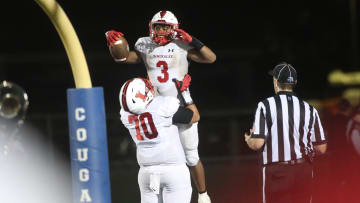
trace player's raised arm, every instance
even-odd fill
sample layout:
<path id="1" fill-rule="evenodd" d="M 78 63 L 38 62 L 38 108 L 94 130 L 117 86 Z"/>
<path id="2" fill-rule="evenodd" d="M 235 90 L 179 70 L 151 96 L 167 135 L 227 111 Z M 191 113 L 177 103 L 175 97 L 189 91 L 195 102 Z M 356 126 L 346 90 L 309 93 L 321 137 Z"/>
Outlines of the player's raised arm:
<path id="1" fill-rule="evenodd" d="M 105 33 L 106 38 L 108 47 L 109 47 L 109 51 L 111 55 L 116 62 L 123 63 L 140 63 L 141 59 L 138 55 L 136 51 L 130 51 L 129 48 L 128 44 L 125 38 L 123 33 L 114 30 L 110 30 Z"/>
<path id="2" fill-rule="evenodd" d="M 188 34 L 188 33 L 181 29 L 174 29 L 177 33 L 177 38 L 187 43 L 194 48 L 188 52 L 188 57 L 192 60 L 196 62 L 203 63 L 212 63 L 216 61 L 216 56 L 214 52 L 209 48 L 202 43 L 201 41 L 194 37 Z"/>
<path id="3" fill-rule="evenodd" d="M 198 122 L 200 119 L 200 115 L 196 106 L 193 102 L 192 97 L 191 99 L 190 93 L 188 88 L 190 84 L 191 80 L 191 76 L 187 74 L 182 81 L 179 81 L 175 79 L 172 80 L 175 84 L 179 93 L 181 101 L 185 106 L 186 107 L 180 106 L 178 110 L 175 114 L 173 118 L 173 122 L 176 123 L 190 124 Z"/>

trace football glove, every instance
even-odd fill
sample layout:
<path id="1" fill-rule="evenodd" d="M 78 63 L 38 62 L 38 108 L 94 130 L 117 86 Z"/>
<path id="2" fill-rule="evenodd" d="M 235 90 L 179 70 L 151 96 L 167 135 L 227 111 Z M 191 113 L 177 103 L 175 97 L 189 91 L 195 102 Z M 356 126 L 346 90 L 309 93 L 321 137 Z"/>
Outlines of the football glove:
<path id="1" fill-rule="evenodd" d="M 188 34 L 188 33 L 181 29 L 178 28 L 174 30 L 178 33 L 177 34 L 176 37 L 183 41 L 187 43 L 191 43 L 192 41 L 192 36 Z"/>
<path id="2" fill-rule="evenodd" d="M 191 80 L 191 79 L 190 75 L 186 74 L 183 80 L 181 81 L 174 79 L 173 80 L 178 91 L 179 97 L 180 95 L 180 99 L 186 106 L 194 103 L 190 95 L 190 92 L 188 88 L 190 84 Z"/>
<path id="3" fill-rule="evenodd" d="M 124 34 L 120 32 L 114 30 L 109 30 L 111 31 L 107 31 L 105 34 L 107 42 L 108 47 L 109 46 L 113 45 L 116 41 L 118 41 L 120 37 L 124 36 Z"/>
<path id="4" fill-rule="evenodd" d="M 210 197 L 208 195 L 206 191 L 205 193 L 201 193 L 201 195 L 199 192 L 198 199 L 198 203 L 211 203 Z"/>
<path id="5" fill-rule="evenodd" d="M 191 81 L 191 76 L 188 74 L 186 74 L 183 79 L 184 80 L 180 81 L 174 78 L 173 81 L 174 81 L 176 86 L 178 90 L 178 91 L 182 92 L 186 90 L 189 86 Z"/>
<path id="6" fill-rule="evenodd" d="M 180 40 L 186 42 L 184 43 L 189 43 L 189 45 L 193 46 L 196 50 L 200 51 L 200 50 L 204 45 L 201 41 L 194 37 L 193 37 L 183 30 L 178 28 L 174 30 L 178 33 L 177 34 L 176 37 L 180 39 Z"/>

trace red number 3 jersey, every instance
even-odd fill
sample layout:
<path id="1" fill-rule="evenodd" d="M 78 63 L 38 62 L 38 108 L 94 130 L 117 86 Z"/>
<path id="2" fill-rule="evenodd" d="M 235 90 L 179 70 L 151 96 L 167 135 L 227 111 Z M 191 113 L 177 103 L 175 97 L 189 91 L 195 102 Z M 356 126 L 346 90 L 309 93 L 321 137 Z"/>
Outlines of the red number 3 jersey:
<path id="1" fill-rule="evenodd" d="M 140 166 L 145 166 L 163 164 L 172 164 L 185 163 L 185 158 L 183 149 L 180 140 L 177 126 L 172 124 L 172 118 L 178 109 L 179 107 L 179 100 L 173 97 L 165 96 L 156 96 L 149 105 L 146 112 L 139 115 L 132 114 L 121 109 L 120 112 L 121 120 L 124 125 L 129 131 L 131 136 L 137 147 L 137 160 Z"/>
<path id="2" fill-rule="evenodd" d="M 135 45 L 135 48 L 138 53 L 140 53 L 142 59 L 147 69 L 148 76 L 151 82 L 157 90 L 160 95 L 169 96 L 176 96 L 177 92 L 176 88 L 172 80 L 174 78 L 178 80 L 182 80 L 184 76 L 188 73 L 188 69 L 189 63 L 187 59 L 188 50 L 192 48 L 187 44 L 181 41 L 176 39 L 169 43 L 165 45 L 161 46 L 155 43 L 148 37 L 139 38 Z"/>

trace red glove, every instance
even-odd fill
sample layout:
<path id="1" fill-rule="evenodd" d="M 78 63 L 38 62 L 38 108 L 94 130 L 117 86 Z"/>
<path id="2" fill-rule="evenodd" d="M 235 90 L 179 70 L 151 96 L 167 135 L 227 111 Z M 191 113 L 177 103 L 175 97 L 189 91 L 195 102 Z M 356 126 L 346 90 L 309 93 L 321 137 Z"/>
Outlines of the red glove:
<path id="1" fill-rule="evenodd" d="M 189 86 L 191 81 L 191 76 L 188 74 L 186 74 L 182 81 L 181 81 L 174 79 L 172 80 L 174 81 L 177 88 L 180 92 L 182 92 L 186 90 L 186 88 L 187 90 Z"/>
<path id="2" fill-rule="evenodd" d="M 190 84 L 191 80 L 191 79 L 190 75 L 186 74 L 182 81 L 177 81 L 179 80 L 173 79 L 173 80 L 177 89 L 179 93 L 181 103 L 185 105 L 185 106 L 193 104 L 193 101 L 190 95 L 190 92 L 188 88 Z"/>
<path id="3" fill-rule="evenodd" d="M 111 31 L 107 31 L 105 34 L 107 41 L 107 45 L 109 46 L 113 45 L 116 41 L 118 41 L 120 37 L 124 36 L 124 34 L 120 32 L 113 30 L 109 30 Z"/>
<path id="4" fill-rule="evenodd" d="M 177 32 L 177 36 L 176 37 L 183 41 L 187 43 L 191 43 L 192 41 L 192 36 L 188 34 L 188 33 L 181 29 L 178 28 L 174 30 Z"/>

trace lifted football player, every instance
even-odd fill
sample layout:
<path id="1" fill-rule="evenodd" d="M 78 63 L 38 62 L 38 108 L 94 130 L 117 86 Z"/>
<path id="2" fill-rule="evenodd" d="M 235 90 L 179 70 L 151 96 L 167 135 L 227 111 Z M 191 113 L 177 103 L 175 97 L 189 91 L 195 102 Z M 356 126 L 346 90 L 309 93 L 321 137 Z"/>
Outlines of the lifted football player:
<path id="1" fill-rule="evenodd" d="M 210 49 L 197 39 L 181 29 L 179 29 L 179 22 L 173 13 L 169 11 L 160 11 L 154 15 L 149 24 L 149 36 L 139 38 L 135 44 L 135 50 L 130 52 L 125 60 L 114 58 L 115 61 L 123 63 L 138 63 L 143 62 L 146 66 L 148 78 L 154 86 L 158 95 L 178 97 L 178 92 L 172 81 L 174 79 L 181 81 L 188 72 L 189 60 L 201 63 L 212 63 L 216 61 L 216 55 Z M 198 122 L 190 125 L 179 125 L 179 129 L 180 137 L 185 153 L 187 164 L 189 166 L 192 177 L 199 193 L 198 203 L 209 203 L 211 202 L 206 190 L 205 175 L 203 165 L 199 158 L 198 149 Z M 110 29 L 106 34 L 107 43 L 109 47 L 115 44 L 124 34 Z"/>
<path id="2" fill-rule="evenodd" d="M 187 89 L 190 83 L 190 80 L 180 81 L 175 81 L 180 93 L 184 99 L 186 107 L 181 107 L 180 102 L 177 98 L 170 96 L 154 96 L 155 93 L 150 81 L 144 78 L 134 78 L 125 82 L 120 91 L 119 99 L 121 108 L 120 112 L 122 124 L 128 129 L 131 136 L 136 145 L 136 156 L 140 169 L 138 173 L 138 181 L 141 197 L 141 203 L 157 203 L 161 202 L 182 203 L 190 203 L 192 191 L 190 174 L 186 162 L 185 154 L 180 140 L 178 128 L 172 123 L 178 123 L 191 124 L 199 121 L 200 117 L 198 112 L 194 105 Z"/>

